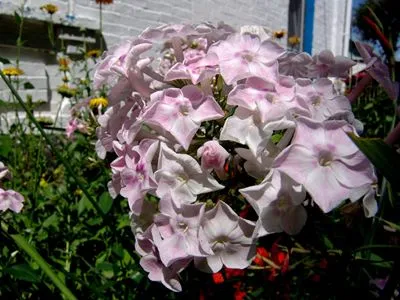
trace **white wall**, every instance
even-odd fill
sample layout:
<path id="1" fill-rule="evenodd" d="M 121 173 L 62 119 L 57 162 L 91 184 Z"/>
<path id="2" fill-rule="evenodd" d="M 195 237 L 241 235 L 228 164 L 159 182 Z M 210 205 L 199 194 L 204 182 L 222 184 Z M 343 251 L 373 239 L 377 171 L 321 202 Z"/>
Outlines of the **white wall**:
<path id="1" fill-rule="evenodd" d="M 210 21 L 215 23 L 222 21 L 236 27 L 243 25 L 260 25 L 273 30 L 286 29 L 288 24 L 288 10 L 289 0 L 166 0 L 115 0 L 112 5 L 103 5 L 103 33 L 108 47 L 128 37 L 137 35 L 147 27 L 160 25 L 166 23 L 198 23 L 204 21 Z M 346 0 L 315 0 L 313 53 L 328 48 L 332 50 L 337 54 L 341 53 L 344 29 L 345 9 Z M 54 115 L 61 99 L 54 89 L 61 83 L 61 75 L 56 64 L 46 61 L 43 55 L 27 49 L 23 54 L 21 66 L 26 74 L 25 78 L 31 81 L 38 89 L 34 94 L 34 98 L 43 99 L 49 102 L 44 111 L 39 113 L 42 115 Z M 25 7 L 25 17 L 45 20 L 48 16 L 38 8 L 43 4 L 52 3 L 58 6 L 59 10 L 54 16 L 55 22 L 95 29 L 99 28 L 99 5 L 93 0 L 75 0 L 75 11 L 76 19 L 69 24 L 65 18 L 68 12 L 68 5 L 70 0 L 27 0 Z M 12 14 L 24 0 L 0 0 L 0 14 Z M 1 37 L 0 40 L 0 55 L 15 59 L 15 50 L 1 46 Z M 7 98 L 7 92 L 3 84 L 0 83 L 0 98 Z M 46 90 L 48 82 L 51 91 Z M 49 76 L 45 77 L 45 70 Z"/>
<path id="2" fill-rule="evenodd" d="M 347 50 L 343 50 L 343 37 L 349 38 L 349 28 L 346 29 L 345 24 L 351 20 L 346 20 L 346 6 L 351 4 L 352 0 L 315 0 L 314 26 L 313 49 L 313 53 L 319 52 L 325 49 L 329 49 L 337 55 L 347 54 Z"/>

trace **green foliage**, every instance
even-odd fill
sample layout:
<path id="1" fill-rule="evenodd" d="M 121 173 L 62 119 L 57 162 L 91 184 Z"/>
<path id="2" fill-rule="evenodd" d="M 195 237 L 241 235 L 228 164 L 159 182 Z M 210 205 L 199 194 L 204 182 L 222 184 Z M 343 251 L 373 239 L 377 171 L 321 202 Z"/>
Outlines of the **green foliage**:
<path id="1" fill-rule="evenodd" d="M 0 160 L 7 163 L 14 176 L 12 181 L 5 182 L 5 188 L 14 188 L 23 194 L 26 200 L 22 214 L 4 214 L 1 221 L 9 224 L 8 233 L 1 232 L 0 278 L 3 283 L 0 287 L 0 298 L 29 298 L 33 295 L 56 295 L 60 293 L 49 277 L 43 276 L 40 267 L 34 258 L 20 250 L 13 240 L 12 227 L 22 234 L 30 245 L 36 249 L 54 269 L 59 270 L 57 276 L 76 296 L 100 299 L 119 298 L 131 293 L 132 287 L 146 279 L 138 264 L 137 257 L 134 251 L 134 242 L 130 227 L 127 203 L 119 198 L 113 201 L 106 190 L 110 175 L 105 162 L 98 159 L 90 143 L 80 135 L 72 144 L 62 136 L 56 135 L 51 137 L 59 150 L 64 149 L 63 154 L 72 164 L 77 176 L 90 179 L 89 189 L 91 194 L 100 196 L 96 199 L 107 218 L 101 219 L 77 185 L 67 175 L 64 167 L 56 161 L 41 137 L 33 135 L 26 135 L 16 141 L 11 135 L 0 135 Z M 23 281 L 33 283 L 23 286 Z M 14 287 L 19 286 L 17 295 Z"/>
<path id="2" fill-rule="evenodd" d="M 10 60 L 9 60 L 6 58 L 0 56 L 0 62 L 4 64 L 10 64 L 11 63 Z"/>
<path id="3" fill-rule="evenodd" d="M 25 82 L 24 85 L 24 89 L 34 89 L 35 87 L 31 84 L 33 83 L 27 82 Z"/>
<path id="4" fill-rule="evenodd" d="M 384 142 L 382 139 L 374 139 L 360 138 L 351 133 L 350 132 L 349 136 L 358 147 L 368 158 L 371 162 L 383 175 L 388 181 L 394 185 L 397 183 L 400 183 L 400 173 L 397 171 L 400 170 L 400 156 L 393 148 L 386 144 Z"/>
<path id="5" fill-rule="evenodd" d="M 20 26 L 22 21 L 22 17 L 18 14 L 19 13 L 15 11 L 14 14 L 15 21 L 18 27 L 19 26 Z"/>
<path id="6" fill-rule="evenodd" d="M 394 47 L 396 47 L 398 38 L 398 34 L 400 30 L 400 20 L 399 15 L 395 13 L 398 9 L 398 0 L 367 0 L 357 9 L 354 20 L 354 24 L 357 28 L 361 34 L 364 40 L 369 40 L 375 42 L 378 38 L 375 31 L 366 23 L 364 18 L 365 16 L 369 17 L 373 21 L 374 21 L 386 37 L 392 40 Z"/>
<path id="7" fill-rule="evenodd" d="M 387 96 L 384 90 L 375 83 L 374 85 L 367 87 L 354 105 L 353 108 L 354 115 L 364 124 L 363 136 L 368 137 L 385 138 L 389 132 L 393 121 L 393 103 Z"/>

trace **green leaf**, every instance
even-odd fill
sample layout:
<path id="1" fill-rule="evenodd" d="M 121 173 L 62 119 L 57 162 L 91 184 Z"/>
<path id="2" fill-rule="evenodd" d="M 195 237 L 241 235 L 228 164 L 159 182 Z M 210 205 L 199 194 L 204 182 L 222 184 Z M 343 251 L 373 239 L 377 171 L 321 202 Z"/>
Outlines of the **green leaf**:
<path id="1" fill-rule="evenodd" d="M 0 56 L 0 62 L 4 64 L 11 64 L 11 61 L 6 58 Z"/>
<path id="2" fill-rule="evenodd" d="M 54 272 L 50 266 L 36 250 L 35 248 L 28 243 L 24 237 L 18 234 L 12 234 L 11 237 L 18 246 L 21 249 L 27 253 L 39 266 L 43 271 L 51 280 L 54 284 L 64 295 L 68 299 L 73 299 L 73 300 L 77 299 Z"/>
<path id="3" fill-rule="evenodd" d="M 20 25 L 22 21 L 22 19 L 20 15 L 15 11 L 14 13 L 15 21 L 18 26 L 20 26 Z"/>
<path id="4" fill-rule="evenodd" d="M 121 244 L 115 244 L 112 249 L 113 253 L 114 253 L 120 257 L 121 258 L 123 258 L 124 254 L 124 249 Z"/>
<path id="5" fill-rule="evenodd" d="M 399 188 L 398 184 L 400 183 L 400 172 L 397 171 L 400 170 L 400 156 L 393 148 L 386 144 L 380 139 L 376 139 L 362 138 L 358 137 L 352 133 L 348 133 L 349 136 L 358 147 L 367 157 L 371 162 L 386 179 L 391 183 L 393 188 Z"/>
<path id="6" fill-rule="evenodd" d="M 387 224 L 390 227 L 395 230 L 400 232 L 400 225 L 398 225 L 392 222 L 385 220 L 382 218 L 376 218 L 383 222 Z"/>
<path id="7" fill-rule="evenodd" d="M 88 225 L 93 226 L 101 224 L 102 220 L 102 218 L 100 217 L 92 217 L 94 218 L 90 218 L 87 222 Z"/>
<path id="8" fill-rule="evenodd" d="M 32 83 L 28 82 L 25 82 L 24 85 L 24 89 L 35 89 L 35 88 Z"/>
<path id="9" fill-rule="evenodd" d="M 375 21 L 375 22 L 379 28 L 383 33 L 384 29 L 384 28 L 380 20 L 377 15 L 376 15 L 371 7 L 367 5 L 366 7 L 371 15 Z"/>
<path id="10" fill-rule="evenodd" d="M 123 228 L 128 227 L 132 226 L 131 225 L 131 221 L 128 215 L 126 214 L 124 215 L 123 215 L 118 218 L 118 222 L 117 229 L 120 230 Z"/>
<path id="11" fill-rule="evenodd" d="M 111 197 L 108 192 L 103 192 L 100 197 L 99 205 L 103 212 L 106 214 L 110 211 L 111 208 L 113 203 L 113 199 Z"/>
<path id="12" fill-rule="evenodd" d="M 32 269 L 29 265 L 25 264 L 18 264 L 6 269 L 5 271 L 16 279 L 31 282 L 40 282 L 40 274 Z"/>
<path id="13" fill-rule="evenodd" d="M 132 280 L 137 284 L 139 284 L 142 280 L 144 277 L 140 272 L 136 271 L 131 277 Z"/>
<path id="14" fill-rule="evenodd" d="M 379 267 L 385 268 L 387 269 L 391 269 L 392 267 L 392 262 L 390 261 L 385 260 L 381 257 L 378 255 L 374 253 L 371 253 L 369 258 L 369 262 L 373 265 Z"/>
<path id="15" fill-rule="evenodd" d="M 113 264 L 112 264 L 108 262 L 102 262 L 98 264 L 97 264 L 96 268 L 101 271 L 103 276 L 109 279 L 113 277 L 114 275 L 114 269 Z"/>
<path id="16" fill-rule="evenodd" d="M 88 199 L 84 194 L 78 204 L 78 216 L 79 216 L 87 209 L 93 208 L 92 207 L 92 206 Z"/>
<path id="17" fill-rule="evenodd" d="M 54 213 L 45 220 L 42 225 L 45 229 L 47 227 L 54 226 L 56 228 L 58 227 L 59 221 L 58 216 Z"/>
<path id="18" fill-rule="evenodd" d="M 357 253 L 358 252 L 373 249 L 385 249 L 386 252 L 389 249 L 396 250 L 396 251 L 400 250 L 400 246 L 394 245 L 376 244 L 374 245 L 368 245 L 360 247 L 354 250 L 353 252 Z"/>
<path id="19" fill-rule="evenodd" d="M 326 248 L 329 249 L 329 250 L 334 248 L 334 246 L 328 237 L 324 235 L 323 238 L 323 242 Z"/>
<path id="20" fill-rule="evenodd" d="M 366 104 L 363 108 L 365 109 L 363 110 L 368 110 L 372 108 L 373 108 L 374 104 L 370 102 L 371 103 Z"/>
<path id="21" fill-rule="evenodd" d="M 10 136 L 11 135 L 0 135 L 0 156 L 3 157 L 8 157 L 9 154 L 14 151 L 13 142 Z"/>

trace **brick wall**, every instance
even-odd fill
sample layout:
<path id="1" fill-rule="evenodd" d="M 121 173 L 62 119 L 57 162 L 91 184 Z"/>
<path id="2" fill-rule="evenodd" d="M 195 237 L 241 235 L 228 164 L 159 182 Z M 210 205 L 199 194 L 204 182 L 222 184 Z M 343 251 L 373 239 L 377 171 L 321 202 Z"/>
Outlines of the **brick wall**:
<path id="1" fill-rule="evenodd" d="M 112 5 L 103 5 L 103 33 L 108 47 L 128 37 L 137 35 L 147 27 L 170 23 L 198 23 L 204 21 L 216 22 L 223 21 L 233 26 L 238 27 L 242 25 L 261 25 L 272 30 L 285 29 L 288 23 L 288 12 L 289 0 L 167 0 L 115 0 Z M 38 114 L 49 116 L 54 115 L 58 108 L 61 98 L 54 90 L 61 82 L 61 75 L 54 60 L 49 60 L 34 51 L 27 50 L 23 54 L 21 67 L 26 71 L 26 78 L 33 82 L 37 89 L 34 93 L 36 98 L 48 101 L 46 109 Z M 335 52 L 339 53 L 342 46 L 342 40 L 345 0 L 315 0 L 315 14 L 313 52 L 334 46 Z M 66 24 L 93 29 L 97 29 L 99 25 L 99 5 L 93 0 L 75 0 L 75 20 Z M 59 10 L 54 17 L 55 23 L 66 23 L 65 19 L 68 9 L 68 0 L 27 0 L 25 8 L 26 17 L 45 20 L 47 16 L 38 8 L 42 5 L 50 2 L 58 6 Z M 11 14 L 24 0 L 0 0 L 0 14 Z M 0 55 L 15 59 L 15 52 L 2 46 L 0 40 Z M 4 85 L 0 84 L 0 98 L 7 96 Z M 331 34 L 336 34 L 335 40 Z M 332 14 L 336 8 L 336 15 Z"/>

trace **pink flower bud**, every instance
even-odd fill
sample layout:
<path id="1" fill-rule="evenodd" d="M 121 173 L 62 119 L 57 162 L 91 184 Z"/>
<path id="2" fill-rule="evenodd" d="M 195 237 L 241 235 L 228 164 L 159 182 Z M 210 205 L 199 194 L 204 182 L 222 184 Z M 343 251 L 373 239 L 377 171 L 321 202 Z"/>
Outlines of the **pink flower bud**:
<path id="1" fill-rule="evenodd" d="M 226 160 L 229 156 L 229 153 L 216 141 L 209 141 L 205 143 L 204 142 L 203 146 L 198 149 L 197 154 L 198 157 L 201 157 L 201 164 L 204 169 L 212 169 L 219 170 L 223 169 Z"/>

